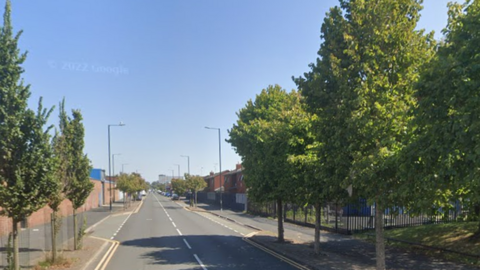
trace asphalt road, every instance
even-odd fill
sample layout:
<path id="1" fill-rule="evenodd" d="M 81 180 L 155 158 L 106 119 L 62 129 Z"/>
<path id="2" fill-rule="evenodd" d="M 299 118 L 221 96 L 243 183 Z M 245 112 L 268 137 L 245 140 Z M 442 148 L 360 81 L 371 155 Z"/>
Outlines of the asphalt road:
<path id="1" fill-rule="evenodd" d="M 264 270 L 273 269 L 297 269 L 285 262 L 252 246 L 243 240 L 243 236 L 253 232 L 253 230 L 208 214 L 209 213 L 190 212 L 168 198 L 153 193 L 149 193 L 138 213 L 122 217 L 124 221 L 118 225 L 118 231 L 111 237 L 121 243 L 105 269 L 204 269 L 260 269 Z"/>

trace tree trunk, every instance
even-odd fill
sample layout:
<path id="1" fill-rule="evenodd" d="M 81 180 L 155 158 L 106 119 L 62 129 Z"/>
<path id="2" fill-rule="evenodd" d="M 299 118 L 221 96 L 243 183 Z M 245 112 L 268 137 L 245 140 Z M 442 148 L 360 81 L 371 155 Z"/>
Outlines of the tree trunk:
<path id="1" fill-rule="evenodd" d="M 18 221 L 17 221 L 13 219 L 13 264 L 14 270 L 19 270 L 20 268 L 19 255 L 19 251 L 18 232 Z"/>
<path id="2" fill-rule="evenodd" d="M 277 212 L 278 230 L 278 237 L 277 241 L 280 243 L 282 243 L 285 241 L 284 238 L 283 218 L 282 209 L 282 201 L 281 199 L 277 199 L 277 206 L 278 210 Z"/>
<path id="3" fill-rule="evenodd" d="M 199 191 L 195 191 L 195 199 L 194 197 L 195 203 L 195 209 L 197 207 L 198 199 L 197 200 L 198 192 Z"/>
<path id="4" fill-rule="evenodd" d="M 126 207 L 126 203 L 125 205 L 126 199 L 126 195 L 124 191 L 123 194 L 123 207 L 125 211 Z"/>
<path id="5" fill-rule="evenodd" d="M 314 251 L 316 255 L 320 254 L 320 235 L 321 215 L 321 208 L 320 203 L 316 203 L 315 206 L 315 211 L 316 209 L 315 216 L 315 226 L 314 245 Z"/>
<path id="6" fill-rule="evenodd" d="M 52 262 L 55 262 L 57 257 L 56 238 L 57 238 L 56 217 L 56 212 L 54 211 L 51 215 L 51 222 L 52 244 Z"/>
<path id="7" fill-rule="evenodd" d="M 384 233 L 383 222 L 384 224 L 383 217 L 383 207 L 377 200 L 376 205 L 375 223 L 376 239 L 376 270 L 385 270 L 385 252 Z"/>
<path id="8" fill-rule="evenodd" d="M 73 221 L 74 225 L 73 223 L 74 237 L 74 250 L 77 250 L 78 245 L 78 241 L 77 237 L 78 239 L 77 228 L 77 218 L 76 209 L 73 209 Z"/>

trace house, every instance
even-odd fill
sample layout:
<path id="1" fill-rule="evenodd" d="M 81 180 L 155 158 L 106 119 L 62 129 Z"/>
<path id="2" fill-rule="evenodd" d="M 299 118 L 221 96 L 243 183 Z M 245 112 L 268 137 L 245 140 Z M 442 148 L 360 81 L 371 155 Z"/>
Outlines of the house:
<path id="1" fill-rule="evenodd" d="M 206 192 L 220 192 L 220 189 L 222 185 L 222 183 L 224 183 L 225 176 L 229 171 L 230 170 L 226 170 L 221 172 L 221 177 L 222 179 L 220 181 L 220 173 L 215 174 L 214 172 L 209 172 L 211 173 L 207 176 L 203 177 L 207 184 Z"/>
<path id="2" fill-rule="evenodd" d="M 242 165 L 240 164 L 236 164 L 236 169 L 225 174 L 224 179 L 224 187 L 225 193 L 233 193 L 231 194 L 242 193 L 242 194 L 246 193 L 246 186 L 244 180 L 243 182 Z"/>

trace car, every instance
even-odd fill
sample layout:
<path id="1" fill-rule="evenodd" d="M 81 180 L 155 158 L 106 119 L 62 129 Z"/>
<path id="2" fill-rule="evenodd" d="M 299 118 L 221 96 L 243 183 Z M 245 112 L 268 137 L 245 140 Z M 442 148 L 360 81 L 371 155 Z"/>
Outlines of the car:
<path id="1" fill-rule="evenodd" d="M 172 200 L 179 200 L 179 198 L 178 194 L 173 194 L 172 196 Z"/>
<path id="2" fill-rule="evenodd" d="M 168 192 L 165 194 L 165 196 L 170 197 L 171 194 Z"/>

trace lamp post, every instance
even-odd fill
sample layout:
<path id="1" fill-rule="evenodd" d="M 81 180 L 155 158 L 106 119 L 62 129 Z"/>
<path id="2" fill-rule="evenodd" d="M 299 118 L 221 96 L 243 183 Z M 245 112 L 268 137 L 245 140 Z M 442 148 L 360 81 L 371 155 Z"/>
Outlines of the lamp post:
<path id="1" fill-rule="evenodd" d="M 119 153 L 117 154 L 112 154 L 112 173 L 114 177 L 115 175 L 115 156 L 118 156 L 122 154 Z M 115 202 L 115 192 L 113 192 L 113 202 Z M 112 178 L 109 180 L 112 181 Z"/>
<path id="2" fill-rule="evenodd" d="M 220 128 L 206 127 L 205 127 L 206 129 L 217 130 L 218 130 L 219 148 L 219 167 L 220 185 L 220 195 L 221 193 L 220 200 L 220 210 L 223 211 L 223 187 L 222 178 L 221 159 L 221 132 Z"/>
<path id="3" fill-rule="evenodd" d="M 122 126 L 126 125 L 122 122 L 118 123 L 120 124 L 109 124 L 108 127 L 108 161 L 109 173 L 109 177 L 111 177 L 111 157 L 110 148 L 111 150 L 110 143 L 110 127 L 113 126 Z M 112 211 L 112 189 L 111 178 L 109 182 L 110 190 L 110 211 Z"/>
<path id="4" fill-rule="evenodd" d="M 190 157 L 186 155 L 181 155 L 181 157 L 186 157 L 188 162 L 187 165 L 188 163 L 188 173 L 190 176 Z"/>
<path id="5" fill-rule="evenodd" d="M 178 177 L 180 180 L 180 164 L 173 164 L 178 167 Z"/>

